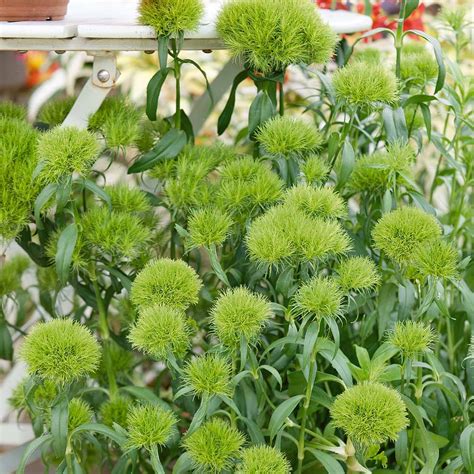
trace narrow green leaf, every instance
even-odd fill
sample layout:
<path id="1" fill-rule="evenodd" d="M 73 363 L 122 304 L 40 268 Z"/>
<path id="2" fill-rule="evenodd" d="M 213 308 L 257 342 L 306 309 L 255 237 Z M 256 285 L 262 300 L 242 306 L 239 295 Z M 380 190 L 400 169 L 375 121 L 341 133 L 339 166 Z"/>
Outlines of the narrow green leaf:
<path id="1" fill-rule="evenodd" d="M 43 208 L 56 192 L 58 187 L 58 185 L 54 183 L 50 183 L 44 188 L 37 197 L 35 201 L 34 208 L 34 213 L 36 224 L 39 230 L 44 228 L 41 219 L 41 212 Z"/>
<path id="2" fill-rule="evenodd" d="M 275 115 L 276 111 L 275 107 L 270 97 L 266 91 L 260 91 L 256 96 L 251 105 L 249 111 L 249 124 L 248 128 L 249 136 L 252 137 L 258 128 L 266 121 Z"/>
<path id="3" fill-rule="evenodd" d="M 465 428 L 461 434 L 460 439 L 460 444 L 461 454 L 464 464 L 464 465 L 467 470 L 468 474 L 474 474 L 474 423 Z"/>
<path id="4" fill-rule="evenodd" d="M 147 117 L 152 121 L 156 121 L 157 117 L 157 112 L 158 102 L 162 87 L 168 75 L 171 70 L 170 68 L 161 69 L 152 77 L 147 86 L 147 90 L 146 113 Z"/>
<path id="5" fill-rule="evenodd" d="M 0 322 L 0 359 L 11 361 L 13 357 L 13 347 L 12 338 L 8 326 L 3 318 Z M 1 313 L 1 308 L 0 311 Z"/>
<path id="6" fill-rule="evenodd" d="M 347 182 L 353 170 L 355 163 L 355 153 L 353 148 L 350 142 L 346 139 L 343 146 L 342 152 L 342 156 L 341 165 L 339 170 L 338 177 L 337 187 L 340 188 Z"/>
<path id="7" fill-rule="evenodd" d="M 309 447 L 305 449 L 312 454 L 323 466 L 329 474 L 344 474 L 344 470 L 339 462 L 331 455 L 320 450 L 319 450 Z"/>
<path id="8" fill-rule="evenodd" d="M 17 474 L 24 474 L 28 461 L 33 454 L 39 449 L 52 441 L 52 434 L 45 434 L 37 438 L 30 443 L 29 443 L 22 456 L 20 462 L 16 471 Z"/>
<path id="9" fill-rule="evenodd" d="M 70 434 L 71 438 L 76 435 L 80 433 L 95 432 L 107 437 L 118 444 L 119 446 L 123 446 L 128 439 L 110 427 L 106 425 L 98 423 L 88 423 L 79 426 L 73 430 Z"/>
<path id="10" fill-rule="evenodd" d="M 217 251 L 215 245 L 211 245 L 208 249 L 208 252 L 212 268 L 217 277 L 227 286 L 229 287 L 231 286 L 226 274 L 220 263 L 217 255 Z"/>
<path id="11" fill-rule="evenodd" d="M 74 250 L 78 236 L 78 229 L 76 223 L 70 224 L 62 231 L 58 240 L 56 256 L 56 269 L 59 280 L 63 285 L 67 282 Z"/>
<path id="12" fill-rule="evenodd" d="M 419 4 L 419 0 L 407 0 L 406 4 L 405 5 L 404 19 L 406 19 L 415 11 Z"/>
<path id="13" fill-rule="evenodd" d="M 193 468 L 193 462 L 191 458 L 187 452 L 184 452 L 178 459 L 174 465 L 172 473 L 175 474 L 184 474 L 190 472 Z"/>
<path id="14" fill-rule="evenodd" d="M 277 407 L 274 411 L 272 415 L 270 420 L 269 425 L 270 438 L 274 438 L 278 431 L 280 431 L 286 420 L 291 414 L 300 402 L 304 397 L 304 395 L 297 395 L 286 400 Z"/>
<path id="15" fill-rule="evenodd" d="M 58 458 L 62 458 L 64 456 L 67 444 L 68 432 L 69 406 L 69 401 L 66 394 L 63 393 L 55 405 L 51 409 L 51 433 L 53 438 L 52 442 L 52 446 L 55 454 Z"/>
<path id="16" fill-rule="evenodd" d="M 165 70 L 167 67 L 168 52 L 169 40 L 169 36 L 165 35 L 166 36 L 162 36 L 158 37 L 158 56 L 160 68 L 160 70 Z"/>
<path id="17" fill-rule="evenodd" d="M 83 183 L 84 187 L 94 194 L 98 196 L 100 198 L 111 208 L 111 201 L 110 197 L 105 191 L 105 190 L 92 181 L 88 179 L 84 179 Z"/>
<path id="18" fill-rule="evenodd" d="M 235 107 L 236 93 L 237 88 L 244 80 L 248 78 L 248 71 L 244 70 L 237 75 L 234 79 L 228 100 L 223 110 L 218 119 L 218 135 L 222 135 L 227 128 L 230 123 L 231 118 Z"/>

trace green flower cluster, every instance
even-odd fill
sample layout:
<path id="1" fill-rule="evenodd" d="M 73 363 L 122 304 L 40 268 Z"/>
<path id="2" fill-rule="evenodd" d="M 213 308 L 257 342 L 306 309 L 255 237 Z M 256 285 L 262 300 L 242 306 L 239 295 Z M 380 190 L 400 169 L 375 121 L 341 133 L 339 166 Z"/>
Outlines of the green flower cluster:
<path id="1" fill-rule="evenodd" d="M 436 77 L 438 73 L 438 66 L 432 51 L 431 54 L 425 47 L 414 42 L 404 45 L 402 52 L 402 59 L 400 65 L 401 78 L 409 83 L 409 84 L 421 86 L 425 85 L 428 81 Z"/>
<path id="2" fill-rule="evenodd" d="M 408 320 L 401 322 L 397 322 L 388 335 L 388 342 L 400 351 L 400 353 L 404 359 L 414 359 L 417 355 L 422 354 L 429 350 L 434 340 L 434 334 L 430 326 L 422 322 Z"/>

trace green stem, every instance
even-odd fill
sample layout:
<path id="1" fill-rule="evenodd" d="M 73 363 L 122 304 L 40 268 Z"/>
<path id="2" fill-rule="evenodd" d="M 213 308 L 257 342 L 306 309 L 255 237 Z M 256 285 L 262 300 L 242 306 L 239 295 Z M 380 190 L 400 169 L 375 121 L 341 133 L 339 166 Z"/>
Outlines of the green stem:
<path id="1" fill-rule="evenodd" d="M 179 130 L 181 127 L 181 88 L 180 84 L 181 74 L 181 64 L 179 60 L 177 51 L 176 40 L 174 40 L 173 50 L 174 54 L 174 74 L 175 78 L 176 100 L 175 128 Z"/>
<path id="2" fill-rule="evenodd" d="M 282 81 L 283 82 L 279 83 L 279 115 L 282 116 L 284 115 L 285 108 L 284 97 L 284 72 L 283 75 Z"/>
<path id="3" fill-rule="evenodd" d="M 403 35 L 403 30 L 406 4 L 406 0 L 401 0 L 400 5 L 400 10 L 399 17 L 397 21 L 398 22 L 395 40 L 396 56 L 396 75 L 400 80 L 401 74 L 401 55 Z"/>

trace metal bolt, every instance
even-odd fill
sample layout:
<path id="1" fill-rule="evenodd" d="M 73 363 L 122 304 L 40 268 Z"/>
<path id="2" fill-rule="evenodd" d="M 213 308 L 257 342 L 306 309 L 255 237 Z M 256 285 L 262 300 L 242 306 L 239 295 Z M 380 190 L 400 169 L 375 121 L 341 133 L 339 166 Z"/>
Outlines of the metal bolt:
<path id="1" fill-rule="evenodd" d="M 110 79 L 110 75 L 109 71 L 103 69 L 99 71 L 98 70 L 97 76 L 98 80 L 103 83 L 105 83 L 109 81 Z"/>

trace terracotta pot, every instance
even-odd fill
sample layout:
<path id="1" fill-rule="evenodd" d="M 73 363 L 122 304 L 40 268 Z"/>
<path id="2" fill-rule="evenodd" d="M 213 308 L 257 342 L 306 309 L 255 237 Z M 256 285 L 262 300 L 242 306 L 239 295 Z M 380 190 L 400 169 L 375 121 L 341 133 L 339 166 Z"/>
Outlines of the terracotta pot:
<path id="1" fill-rule="evenodd" d="M 0 0 L 0 21 L 28 21 L 51 20 L 62 20 L 66 14 L 69 0 Z"/>

